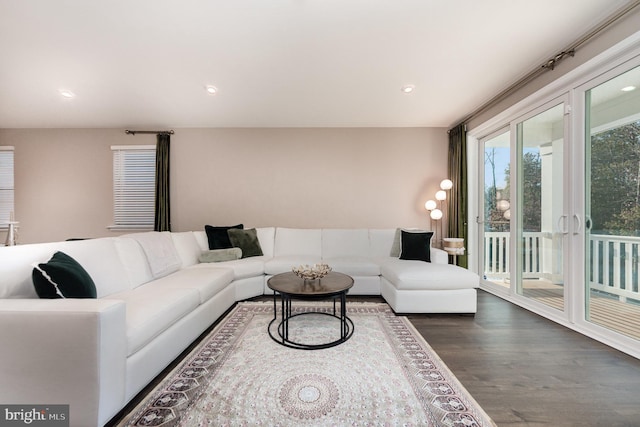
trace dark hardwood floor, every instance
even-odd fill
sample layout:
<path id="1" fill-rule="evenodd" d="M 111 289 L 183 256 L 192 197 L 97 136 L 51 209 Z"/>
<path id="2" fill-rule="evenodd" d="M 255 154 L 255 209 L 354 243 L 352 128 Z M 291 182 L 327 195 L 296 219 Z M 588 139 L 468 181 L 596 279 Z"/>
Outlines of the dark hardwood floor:
<path id="1" fill-rule="evenodd" d="M 407 316 L 441 358 L 499 427 L 514 426 L 640 426 L 640 360 L 634 358 L 483 291 L 479 291 L 478 312 L 475 316 L 449 315 L 411 315 Z"/>

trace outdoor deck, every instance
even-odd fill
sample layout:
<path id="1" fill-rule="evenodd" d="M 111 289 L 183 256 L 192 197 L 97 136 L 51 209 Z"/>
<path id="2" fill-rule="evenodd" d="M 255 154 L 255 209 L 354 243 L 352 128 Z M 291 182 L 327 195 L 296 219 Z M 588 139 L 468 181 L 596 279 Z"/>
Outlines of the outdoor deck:
<path id="1" fill-rule="evenodd" d="M 633 338 L 640 340 L 640 304 L 619 301 L 618 297 L 592 290 L 590 297 L 590 320 L 594 323 Z M 562 311 L 564 307 L 563 288 L 548 281 L 542 279 L 538 280 L 526 280 L 524 283 L 524 296 L 534 299 L 544 304 Z M 492 282 L 508 288 L 509 284 L 500 280 Z"/>

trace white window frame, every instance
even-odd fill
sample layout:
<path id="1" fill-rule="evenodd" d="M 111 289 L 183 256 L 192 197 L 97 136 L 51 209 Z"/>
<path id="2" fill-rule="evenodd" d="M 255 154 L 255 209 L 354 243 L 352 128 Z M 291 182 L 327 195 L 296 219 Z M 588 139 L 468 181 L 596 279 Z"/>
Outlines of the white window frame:
<path id="1" fill-rule="evenodd" d="M 111 146 L 113 157 L 113 225 L 107 227 L 111 230 L 152 230 L 154 226 L 155 206 L 155 161 L 156 145 L 126 145 L 124 146 Z"/>
<path id="2" fill-rule="evenodd" d="M 14 221 L 15 199 L 14 169 L 15 159 L 13 146 L 0 146 L 0 229 L 8 229 L 8 221 Z"/>

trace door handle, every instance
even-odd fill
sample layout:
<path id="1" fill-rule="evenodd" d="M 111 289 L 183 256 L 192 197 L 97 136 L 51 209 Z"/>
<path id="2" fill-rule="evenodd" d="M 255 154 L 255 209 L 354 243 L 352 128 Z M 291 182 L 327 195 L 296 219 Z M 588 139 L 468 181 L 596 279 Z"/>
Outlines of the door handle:
<path id="1" fill-rule="evenodd" d="M 573 216 L 576 226 L 573 233 L 575 235 L 579 234 L 581 230 L 582 224 L 582 222 L 579 215 L 575 214 Z"/>
<path id="2" fill-rule="evenodd" d="M 557 227 L 560 233 L 564 234 L 568 234 L 567 224 L 567 220 L 568 216 L 566 214 L 562 215 L 558 218 Z"/>

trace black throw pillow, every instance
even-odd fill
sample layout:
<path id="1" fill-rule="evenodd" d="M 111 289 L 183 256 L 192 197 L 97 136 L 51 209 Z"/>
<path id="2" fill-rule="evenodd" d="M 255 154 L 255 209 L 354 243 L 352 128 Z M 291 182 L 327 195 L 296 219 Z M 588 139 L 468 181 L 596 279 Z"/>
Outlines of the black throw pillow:
<path id="1" fill-rule="evenodd" d="M 38 264 L 32 271 L 32 279 L 36 292 L 40 298 L 97 298 L 97 293 L 95 283 L 85 269 L 74 259 L 65 253 L 57 251 L 47 263 Z"/>
<path id="2" fill-rule="evenodd" d="M 236 229 L 229 229 L 227 232 L 232 245 L 242 250 L 242 258 L 257 256 L 262 256 L 263 254 L 257 235 L 256 228 L 244 230 Z"/>
<path id="3" fill-rule="evenodd" d="M 243 224 L 239 224 L 234 226 L 217 226 L 205 225 L 205 229 L 207 236 L 209 248 L 210 250 L 219 249 L 225 249 L 233 247 L 229 239 L 227 232 L 230 229 L 242 229 L 244 228 Z"/>
<path id="4" fill-rule="evenodd" d="M 400 259 L 409 260 L 419 260 L 427 262 L 430 262 L 430 242 L 434 232 L 407 232 L 403 230 L 401 232 L 401 248 Z"/>

